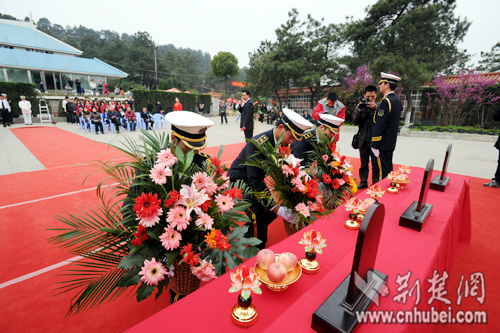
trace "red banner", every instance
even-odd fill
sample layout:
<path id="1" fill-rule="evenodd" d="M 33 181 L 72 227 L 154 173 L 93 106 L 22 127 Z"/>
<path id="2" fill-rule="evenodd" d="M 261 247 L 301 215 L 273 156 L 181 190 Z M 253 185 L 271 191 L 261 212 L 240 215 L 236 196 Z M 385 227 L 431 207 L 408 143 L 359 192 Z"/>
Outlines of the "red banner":
<path id="1" fill-rule="evenodd" d="M 247 82 L 231 81 L 231 85 L 237 87 L 245 87 L 246 83 Z"/>

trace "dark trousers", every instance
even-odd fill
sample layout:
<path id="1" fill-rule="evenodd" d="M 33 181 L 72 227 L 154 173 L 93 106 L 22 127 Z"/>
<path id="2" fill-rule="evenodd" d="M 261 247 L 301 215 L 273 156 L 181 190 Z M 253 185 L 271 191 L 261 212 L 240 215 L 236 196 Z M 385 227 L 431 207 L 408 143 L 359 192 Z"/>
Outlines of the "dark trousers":
<path id="1" fill-rule="evenodd" d="M 221 124 L 223 124 L 223 120 L 225 119 L 226 124 L 228 123 L 227 119 L 226 112 L 221 112 Z"/>
<path id="2" fill-rule="evenodd" d="M 1 109 L 1 113 L 3 125 L 4 127 L 11 123 L 10 115 L 10 111 L 9 113 L 8 109 Z"/>
<path id="3" fill-rule="evenodd" d="M 370 158 L 372 155 L 371 152 L 370 142 L 364 142 L 363 146 L 359 148 L 359 151 L 361 163 L 359 170 L 360 180 L 360 185 L 364 184 L 368 185 L 369 167 Z M 372 167 L 372 183 L 376 182 L 376 176 L 373 172 L 374 172 L 374 168 Z M 372 163 L 373 165 L 374 161 L 373 157 L 372 156 Z"/>
<path id="4" fill-rule="evenodd" d="M 248 217 L 250 218 L 251 222 L 249 225 L 247 222 L 248 229 L 244 237 L 256 237 L 263 242 L 257 246 L 261 249 L 264 249 L 268 238 L 268 226 L 278 217 L 274 212 L 270 211 L 270 207 L 266 207 L 259 202 L 253 198 L 248 201 L 252 202 L 252 206 L 247 210 Z M 257 235 L 255 235 L 255 227 L 257 230 Z"/>
<path id="5" fill-rule="evenodd" d="M 136 121 L 130 120 L 128 120 L 130 124 L 130 129 L 131 131 L 135 131 L 136 129 Z"/>
<path id="6" fill-rule="evenodd" d="M 67 123 L 72 123 L 72 114 L 67 112 L 66 114 L 67 116 L 66 115 L 67 121 Z"/>
<path id="7" fill-rule="evenodd" d="M 109 121 L 107 122 L 112 122 L 114 125 L 116 129 L 117 133 L 119 133 L 120 129 L 120 119 L 116 118 L 112 118 L 107 120 Z"/>
<path id="8" fill-rule="evenodd" d="M 105 134 L 104 133 L 104 131 L 102 122 L 98 121 L 94 122 L 94 121 L 91 122 L 93 123 L 95 127 L 95 131 L 97 134 L 100 128 L 101 133 Z"/>
<path id="9" fill-rule="evenodd" d="M 244 134 L 246 139 L 251 139 L 253 136 L 253 129 L 250 130 L 246 129 L 248 130 L 244 130 Z"/>
<path id="10" fill-rule="evenodd" d="M 500 182 L 500 149 L 499 151 L 499 156 L 497 168 L 495 174 L 494 180 L 498 182 Z"/>
<path id="11" fill-rule="evenodd" d="M 373 152 L 371 152 L 372 164 L 373 173 L 372 174 L 373 178 L 372 180 L 374 184 L 383 179 L 387 177 L 387 176 L 393 169 L 392 159 L 393 155 L 393 151 L 379 150 L 379 157 L 374 156 Z"/>

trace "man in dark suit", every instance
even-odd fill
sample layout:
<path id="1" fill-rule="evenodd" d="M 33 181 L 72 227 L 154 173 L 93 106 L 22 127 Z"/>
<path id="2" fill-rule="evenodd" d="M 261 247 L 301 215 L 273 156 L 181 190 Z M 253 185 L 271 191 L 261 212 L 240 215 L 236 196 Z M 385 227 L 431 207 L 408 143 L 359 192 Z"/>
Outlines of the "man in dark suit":
<path id="1" fill-rule="evenodd" d="M 267 187 L 265 180 L 266 171 L 257 167 L 244 165 L 247 159 L 258 151 L 254 143 L 262 146 L 268 142 L 275 146 L 280 137 L 284 135 L 280 145 L 285 146 L 290 144 L 296 140 L 302 140 L 304 131 L 309 129 L 314 125 L 302 117 L 291 110 L 285 109 L 283 116 L 277 122 L 275 127 L 252 138 L 246 145 L 232 164 L 230 169 L 227 174 L 232 183 L 238 180 L 244 180 L 254 192 L 246 199 L 253 204 L 247 213 L 252 223 L 247 232 L 246 237 L 255 237 L 261 240 L 260 248 L 265 248 L 265 244 L 267 240 L 267 235 L 268 225 L 275 220 L 278 215 L 286 219 L 290 217 L 293 221 L 293 213 L 284 207 L 276 208 L 274 210 L 272 206 L 265 206 L 259 201 L 265 199 L 270 193 L 266 191 Z"/>
<path id="2" fill-rule="evenodd" d="M 250 93 L 249 90 L 242 90 L 242 98 L 243 102 L 241 104 L 238 109 L 241 114 L 240 124 L 240 128 L 244 133 L 246 139 L 250 139 L 253 137 L 254 121 L 254 107 L 253 102 L 250 97 Z"/>
<path id="3" fill-rule="evenodd" d="M 400 77 L 382 72 L 379 87 L 380 91 L 384 96 L 379 106 L 375 112 L 373 117 L 372 138 L 371 146 L 372 154 L 372 160 L 377 162 L 372 164 L 373 174 L 376 178 L 372 181 L 375 183 L 385 178 L 393 169 L 392 159 L 394 150 L 396 145 L 400 117 L 402 110 L 402 106 L 401 102 L 394 92 Z"/>

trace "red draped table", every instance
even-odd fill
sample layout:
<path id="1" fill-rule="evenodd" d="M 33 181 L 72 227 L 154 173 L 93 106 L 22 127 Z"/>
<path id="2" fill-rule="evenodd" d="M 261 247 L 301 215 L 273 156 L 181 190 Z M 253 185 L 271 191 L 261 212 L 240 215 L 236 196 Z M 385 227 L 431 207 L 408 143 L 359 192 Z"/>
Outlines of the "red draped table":
<path id="1" fill-rule="evenodd" d="M 401 311 L 428 310 L 432 307 L 449 312 L 445 294 L 430 290 L 431 284 L 430 279 L 434 276 L 436 281 L 451 270 L 455 257 L 470 243 L 471 221 L 469 178 L 458 175 L 448 175 L 452 178 L 445 192 L 430 191 L 426 202 L 434 205 L 431 216 L 426 221 L 421 232 L 399 226 L 399 218 L 412 202 L 418 199 L 423 175 L 423 169 L 413 168 L 410 177 L 411 183 L 397 194 L 386 193 L 379 201 L 385 205 L 385 216 L 375 268 L 388 276 L 389 295 L 380 298 L 379 306 L 372 304 L 368 310 Z M 257 324 L 245 330 L 259 332 L 311 332 L 312 314 L 347 276 L 351 270 L 357 236 L 357 232 L 346 229 L 343 224 L 348 218 L 348 213 L 342 205 L 330 217 L 319 220 L 306 228 L 320 231 L 327 242 L 322 254 L 316 257 L 322 267 L 317 275 L 303 275 L 284 292 L 274 292 L 262 285 L 262 295 L 252 295 L 253 303 L 258 308 L 259 316 Z M 130 329 L 131 332 L 159 331 L 198 332 L 224 332 L 243 330 L 232 323 L 230 313 L 237 300 L 237 294 L 228 292 L 231 285 L 230 277 L 227 273 L 180 301 L 168 307 Z M 409 323 L 387 324 L 365 323 L 357 326 L 355 331 L 366 332 L 432 331 L 434 326 Z M 304 231 L 300 231 L 270 248 L 276 253 L 293 252 L 300 258 L 304 256 L 304 246 L 298 243 Z M 445 281 L 439 285 L 449 293 L 456 292 L 456 286 L 445 286 Z M 398 276 L 406 275 L 410 272 L 407 287 L 401 280 L 397 281 Z M 255 265 L 255 257 L 244 263 L 248 267 Z M 379 183 L 385 191 L 389 186 L 388 180 Z M 369 197 L 364 193 L 359 193 L 358 198 L 363 199 Z"/>

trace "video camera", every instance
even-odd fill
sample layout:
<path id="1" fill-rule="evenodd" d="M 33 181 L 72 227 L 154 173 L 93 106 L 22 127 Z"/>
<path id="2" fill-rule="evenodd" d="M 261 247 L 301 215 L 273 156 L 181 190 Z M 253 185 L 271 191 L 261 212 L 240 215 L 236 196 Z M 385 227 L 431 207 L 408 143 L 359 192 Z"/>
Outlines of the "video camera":
<path id="1" fill-rule="evenodd" d="M 360 108 L 366 108 L 369 101 L 368 98 L 364 97 L 360 97 L 359 99 L 359 103 L 361 103 L 357 106 Z"/>

